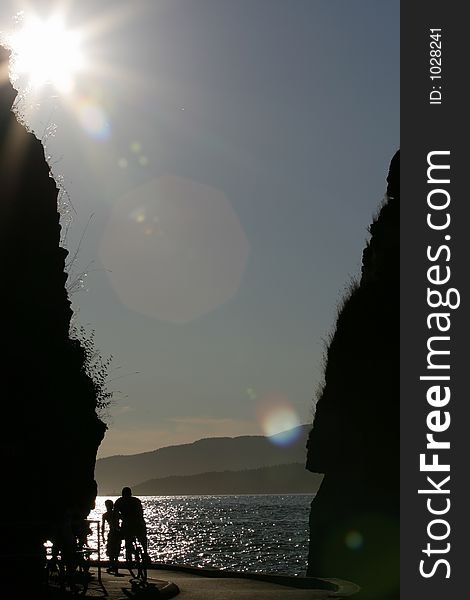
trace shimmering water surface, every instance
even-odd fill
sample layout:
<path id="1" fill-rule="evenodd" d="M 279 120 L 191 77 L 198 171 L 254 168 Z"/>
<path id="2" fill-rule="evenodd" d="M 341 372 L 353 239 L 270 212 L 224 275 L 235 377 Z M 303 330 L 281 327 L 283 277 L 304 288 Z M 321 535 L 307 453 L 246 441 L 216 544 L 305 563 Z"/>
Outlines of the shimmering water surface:
<path id="1" fill-rule="evenodd" d="M 280 495 L 141 497 L 148 529 L 149 553 L 155 562 L 182 564 L 205 567 L 209 566 L 229 570 L 300 575 L 305 575 L 308 549 L 308 517 L 312 495 L 300 494 L 296 495 Z M 104 502 L 109 497 L 98 497 L 95 509 L 88 518 L 99 519 L 105 510 Z"/>

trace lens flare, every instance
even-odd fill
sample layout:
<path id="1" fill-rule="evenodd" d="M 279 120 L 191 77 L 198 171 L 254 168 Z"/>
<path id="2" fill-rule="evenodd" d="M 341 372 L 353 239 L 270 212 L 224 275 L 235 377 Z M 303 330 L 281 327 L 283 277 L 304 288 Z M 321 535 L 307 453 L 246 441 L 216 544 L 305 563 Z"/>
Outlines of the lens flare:
<path id="1" fill-rule="evenodd" d="M 136 141 L 132 141 L 134 142 L 131 142 L 130 147 L 131 152 L 135 154 L 139 154 L 142 150 L 142 146 L 140 142 Z"/>
<path id="2" fill-rule="evenodd" d="M 360 550 L 363 545 L 363 537 L 361 533 L 355 530 L 353 530 L 348 532 L 345 538 L 345 543 L 348 548 L 352 550 Z"/>
<path id="3" fill-rule="evenodd" d="M 250 400 L 255 400 L 257 399 L 257 395 L 255 389 L 251 387 L 248 387 L 246 390 L 246 394 Z"/>
<path id="4" fill-rule="evenodd" d="M 249 254 L 249 244 L 239 220 L 229 200 L 221 190 L 189 179 L 170 175 L 162 175 L 133 189 L 115 202 L 101 240 L 100 257 L 110 282 L 122 303 L 131 310 L 164 321 L 183 324 L 208 314 L 233 298 L 240 287 Z M 134 164 L 135 156 L 129 158 L 129 166 Z"/>
<path id="5" fill-rule="evenodd" d="M 90 99 L 81 99 L 78 103 L 76 109 L 80 123 L 86 132 L 93 138 L 99 141 L 105 141 L 109 139 L 111 135 L 111 127 L 107 116 L 103 108 L 97 103 Z"/>
<path id="6" fill-rule="evenodd" d="M 264 434 L 271 439 L 269 440 L 274 444 L 282 446 L 288 446 L 294 443 L 298 438 L 300 434 L 300 421 L 297 412 L 284 396 L 276 395 L 271 395 L 266 397 L 262 400 L 258 409 L 258 415 Z"/>

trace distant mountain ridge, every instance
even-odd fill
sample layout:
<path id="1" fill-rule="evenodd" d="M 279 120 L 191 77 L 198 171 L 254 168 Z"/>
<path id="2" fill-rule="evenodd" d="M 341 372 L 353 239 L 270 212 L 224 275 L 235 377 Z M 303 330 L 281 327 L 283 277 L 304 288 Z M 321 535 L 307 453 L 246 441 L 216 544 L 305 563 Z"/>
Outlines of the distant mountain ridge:
<path id="1" fill-rule="evenodd" d="M 304 464 L 295 463 L 248 470 L 216 472 L 211 472 L 187 476 L 174 476 L 151 480 L 138 485 L 133 488 L 134 493 L 141 496 L 194 495 L 228 495 L 263 494 L 316 493 L 324 476 L 307 471 Z"/>
<path id="2" fill-rule="evenodd" d="M 270 438 L 263 436 L 243 436 L 232 438 L 208 438 L 199 440 L 193 443 L 166 447 L 149 452 L 133 455 L 123 456 L 119 455 L 100 459 L 96 462 L 95 477 L 98 484 L 98 493 L 102 495 L 120 493 L 122 487 L 127 485 L 132 487 L 150 480 L 174 476 L 186 476 L 212 472 L 235 471 L 287 464 L 297 463 L 306 464 L 306 443 L 311 424 L 299 426 L 290 432 L 295 440 L 290 446 L 277 445 L 271 440 L 285 437 L 284 432 Z"/>

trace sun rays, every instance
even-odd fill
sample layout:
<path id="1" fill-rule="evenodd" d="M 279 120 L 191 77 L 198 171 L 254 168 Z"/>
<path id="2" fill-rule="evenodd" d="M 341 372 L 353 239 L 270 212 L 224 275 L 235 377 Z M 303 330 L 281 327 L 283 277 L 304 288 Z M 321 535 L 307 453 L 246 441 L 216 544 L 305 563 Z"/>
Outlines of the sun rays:
<path id="1" fill-rule="evenodd" d="M 32 88 L 36 90 L 46 84 L 52 84 L 57 91 L 64 93 L 70 93 L 74 87 L 76 74 L 84 69 L 86 63 L 84 53 L 81 47 L 81 37 L 79 32 L 67 28 L 63 18 L 57 15 L 44 19 L 34 16 L 25 18 L 18 30 L 8 36 L 7 41 L 13 52 L 12 74 L 14 79 L 24 76 Z"/>
<path id="2" fill-rule="evenodd" d="M 40 105 L 53 105 L 61 104 L 72 113 L 87 135 L 98 141 L 107 141 L 111 136 L 111 117 L 103 99 L 102 90 L 118 82 L 136 86 L 136 77 L 121 65 L 117 65 L 111 58 L 113 47 L 107 45 L 107 36 L 116 33 L 116 29 L 125 28 L 135 16 L 136 10 L 131 14 L 129 8 L 118 7 L 96 15 L 87 22 L 78 22 L 70 10 L 70 4 L 64 2 L 61 8 L 48 15 L 38 15 L 31 6 L 15 15 L 13 19 L 14 25 L 7 31 L 2 32 L 0 41 L 11 51 L 10 78 L 19 91 L 20 109 L 23 118 L 28 121 Z"/>

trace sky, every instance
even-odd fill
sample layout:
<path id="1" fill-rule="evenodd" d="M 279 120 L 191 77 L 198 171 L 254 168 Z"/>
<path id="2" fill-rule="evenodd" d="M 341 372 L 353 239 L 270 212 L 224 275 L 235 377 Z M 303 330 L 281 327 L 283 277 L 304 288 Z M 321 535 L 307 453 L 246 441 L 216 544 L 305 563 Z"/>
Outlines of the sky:
<path id="1" fill-rule="evenodd" d="M 367 228 L 383 199 L 389 162 L 399 144 L 399 0 L 112 0 L 69 2 L 3 0 L 0 9 L 0 32 L 19 31 L 29 15 L 62 15 L 67 28 L 78 33 L 82 59 L 75 74 L 70 67 L 67 81 L 33 86 L 30 73 L 20 74 L 15 83 L 20 92 L 17 110 L 45 144 L 52 171 L 66 192 L 60 196 L 65 240 L 71 259 L 69 282 L 77 325 L 94 332 L 96 345 L 104 359 L 112 355 L 108 388 L 115 391 L 113 403 L 105 415 L 109 428 L 98 455 L 131 454 L 207 437 L 267 434 L 312 421 L 315 391 L 321 381 L 324 345 L 336 317 L 337 306 L 351 279 L 359 275 L 362 250 L 368 238 Z"/>

